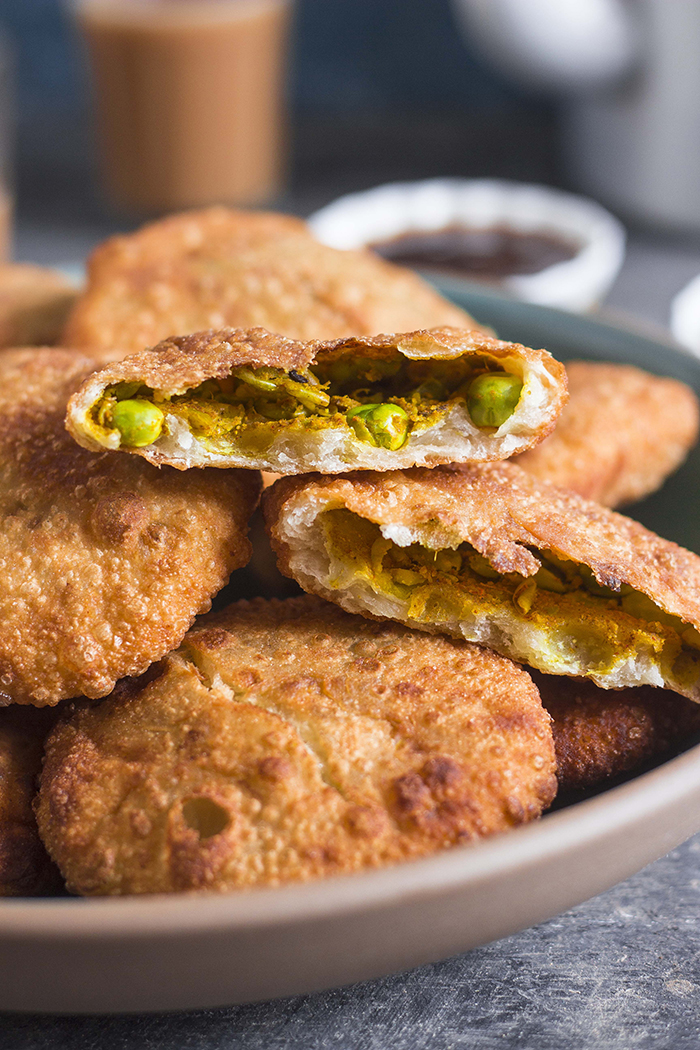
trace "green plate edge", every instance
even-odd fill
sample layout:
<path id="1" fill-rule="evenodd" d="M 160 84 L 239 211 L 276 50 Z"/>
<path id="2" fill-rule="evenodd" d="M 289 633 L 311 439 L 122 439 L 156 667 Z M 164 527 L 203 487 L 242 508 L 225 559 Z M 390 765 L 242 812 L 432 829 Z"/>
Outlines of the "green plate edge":
<path id="1" fill-rule="evenodd" d="M 500 338 L 547 350 L 564 362 L 574 359 L 600 360 L 634 365 L 656 375 L 673 377 L 687 383 L 700 397 L 700 361 L 681 350 L 628 330 L 585 316 L 507 298 L 480 287 L 444 280 L 432 280 L 441 293 L 474 316 L 481 323 L 491 326 Z M 641 502 L 623 508 L 623 512 L 660 535 L 700 554 L 700 447 L 696 446 L 678 472 L 670 477 L 662 488 Z"/>

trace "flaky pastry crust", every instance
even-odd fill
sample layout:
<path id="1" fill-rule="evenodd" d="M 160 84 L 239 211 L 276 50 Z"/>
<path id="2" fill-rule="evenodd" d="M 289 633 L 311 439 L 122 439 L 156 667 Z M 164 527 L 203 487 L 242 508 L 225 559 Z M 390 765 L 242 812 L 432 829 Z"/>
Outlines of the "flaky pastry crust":
<path id="1" fill-rule="evenodd" d="M 679 467 L 698 437 L 698 401 L 692 389 L 677 380 L 655 376 L 631 366 L 598 362 L 574 361 L 566 364 L 569 387 L 569 399 L 559 418 L 554 432 L 539 445 L 517 457 L 517 464 L 536 477 L 570 489 L 605 506 L 614 507 L 640 499 L 658 488 L 669 474 Z"/>
<path id="2" fill-rule="evenodd" d="M 532 647 L 526 623 L 519 641 L 514 636 L 517 624 L 513 617 L 497 625 L 479 617 L 473 622 L 421 622 L 409 618 L 406 603 L 387 596 L 375 599 L 367 585 L 333 586 L 329 554 L 320 521 L 327 510 L 344 508 L 380 526 L 383 535 L 403 547 L 415 542 L 434 549 L 455 548 L 463 541 L 473 546 L 499 574 L 517 573 L 525 578 L 535 575 L 542 565 L 532 548 L 545 550 L 589 567 L 600 585 L 618 590 L 623 583 L 649 597 L 659 608 L 696 628 L 700 627 L 700 558 L 632 520 L 572 493 L 537 479 L 511 463 L 495 463 L 377 473 L 357 473 L 338 478 L 317 475 L 281 479 L 265 492 L 263 503 L 267 527 L 282 572 L 294 579 L 306 590 L 333 601 L 349 611 L 394 618 L 425 631 L 438 630 L 484 644 L 549 673 L 558 670 Z M 643 684 L 666 686 L 700 701 L 700 686 L 696 683 L 682 687 L 662 676 L 658 667 L 642 663 L 615 665 L 611 671 L 596 672 L 587 665 L 585 652 L 570 654 L 564 673 L 589 676 L 603 689 Z"/>
<path id="3" fill-rule="evenodd" d="M 240 211 L 218 207 L 170 216 L 125 236 L 114 237 L 98 247 L 89 260 L 87 287 L 71 313 L 62 339 L 63 345 L 110 351 L 115 358 L 134 353 L 171 336 L 211 328 L 260 326 L 300 340 L 335 338 L 447 325 L 469 328 L 481 327 L 464 311 L 450 303 L 413 272 L 388 263 L 369 251 L 339 251 L 317 242 L 303 221 L 282 214 Z"/>
<path id="4" fill-rule="evenodd" d="M 155 347 L 109 365 L 86 380 L 68 404 L 67 427 L 78 442 L 88 449 L 112 448 L 142 456 L 157 465 L 166 464 L 183 469 L 194 466 L 242 466 L 293 475 L 315 470 L 337 473 L 353 468 L 386 470 L 419 464 L 425 465 L 502 458 L 542 440 L 554 427 L 567 395 L 564 367 L 545 351 L 504 342 L 479 332 L 443 328 L 324 342 L 299 342 L 260 329 L 208 331 L 167 340 Z M 118 431 L 96 432 L 90 413 L 106 389 L 118 383 L 137 381 L 166 396 L 182 394 L 210 378 L 223 379 L 239 366 L 271 366 L 289 371 L 344 356 L 382 359 L 398 353 L 410 360 L 452 360 L 462 357 L 487 355 L 498 363 L 512 362 L 524 379 L 523 393 L 514 412 L 497 431 L 475 427 L 460 401 L 434 428 L 412 432 L 398 451 L 374 447 L 359 440 L 350 426 L 298 432 L 279 431 L 273 444 L 262 453 L 239 449 L 223 452 L 208 446 L 188 431 L 185 435 L 174 418 L 167 432 L 153 444 L 138 448 L 121 447 Z"/>
<path id="5" fill-rule="evenodd" d="M 497 833 L 537 817 L 552 799 L 556 786 L 550 722 L 529 676 L 511 662 L 473 646 L 351 616 L 308 596 L 286 601 L 242 601 L 199 623 L 188 635 L 180 650 L 119 696 L 78 712 L 49 738 L 37 815 L 43 838 L 75 893 L 110 894 L 236 889 L 305 880 L 391 864 Z"/>
<path id="6" fill-rule="evenodd" d="M 206 611 L 233 569 L 245 564 L 251 554 L 246 535 L 248 519 L 258 500 L 261 479 L 256 472 L 192 472 L 186 475 L 167 469 L 157 471 L 139 460 L 106 452 L 96 455 L 80 448 L 64 430 L 66 400 L 96 362 L 66 350 L 8 350 L 0 356 L 0 511 L 4 522 L 0 545 L 0 704 L 21 703 L 42 706 L 82 694 L 92 697 L 107 695 L 121 676 L 142 673 L 149 664 L 177 646 L 198 612 Z"/>

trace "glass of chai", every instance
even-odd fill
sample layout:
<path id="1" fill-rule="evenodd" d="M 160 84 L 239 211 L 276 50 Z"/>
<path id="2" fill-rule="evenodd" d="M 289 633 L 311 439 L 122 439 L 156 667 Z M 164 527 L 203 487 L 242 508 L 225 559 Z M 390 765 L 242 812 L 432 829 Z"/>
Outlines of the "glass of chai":
<path id="1" fill-rule="evenodd" d="M 156 213 L 216 203 L 254 204 L 272 199 L 281 189 L 285 135 L 284 81 L 291 0 L 74 0 L 71 5 L 87 43 L 96 97 L 97 130 L 104 184 L 112 202 L 130 211 Z"/>

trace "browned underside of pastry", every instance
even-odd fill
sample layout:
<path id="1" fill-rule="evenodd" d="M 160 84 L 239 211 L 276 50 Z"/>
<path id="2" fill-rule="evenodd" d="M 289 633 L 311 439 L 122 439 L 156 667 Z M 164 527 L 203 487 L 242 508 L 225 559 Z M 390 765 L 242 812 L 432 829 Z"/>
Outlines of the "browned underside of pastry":
<path id="1" fill-rule="evenodd" d="M 556 784 L 550 722 L 529 676 L 511 662 L 470 645 L 348 615 L 309 596 L 282 602 L 240 602 L 193 628 L 180 650 L 113 699 L 78 711 L 49 738 L 38 809 L 41 835 L 74 891 L 89 895 L 201 889 L 222 890 L 284 883 L 385 865 L 493 834 L 537 817 L 552 799 Z"/>
<path id="2" fill-rule="evenodd" d="M 35 896 L 56 893 L 62 886 L 62 878 L 46 852 L 40 839 L 32 806 L 42 765 L 44 738 L 56 720 L 57 711 L 13 706 L 0 710 L 0 896 Z"/>
<path id="3" fill-rule="evenodd" d="M 662 757 L 700 729 L 700 705 L 669 691 L 644 687 L 610 691 L 601 689 L 585 680 L 546 675 L 531 671 L 544 705 L 551 715 L 557 760 L 557 777 L 560 791 L 565 792 L 601 786 L 613 778 L 639 769 L 655 759 Z"/>
<path id="4" fill-rule="evenodd" d="M 447 325 L 469 328 L 481 327 L 466 313 L 443 298 L 415 273 L 388 263 L 369 251 L 339 251 L 316 242 L 303 221 L 280 214 L 231 210 L 219 207 L 172 216 L 148 225 L 133 234 L 111 238 L 99 247 L 89 260 L 87 287 L 70 315 L 62 340 L 65 345 L 113 351 L 115 358 L 141 350 L 175 334 L 225 327 L 263 327 L 297 339 L 326 339 Z"/>
<path id="5" fill-rule="evenodd" d="M 698 404 L 696 396 L 688 386 L 674 379 L 657 377 L 632 366 L 598 362 L 574 361 L 566 364 L 570 395 L 552 434 L 536 447 L 518 456 L 516 462 L 534 476 L 574 491 L 585 497 L 611 507 L 634 501 L 656 490 L 682 462 L 698 436 Z"/>

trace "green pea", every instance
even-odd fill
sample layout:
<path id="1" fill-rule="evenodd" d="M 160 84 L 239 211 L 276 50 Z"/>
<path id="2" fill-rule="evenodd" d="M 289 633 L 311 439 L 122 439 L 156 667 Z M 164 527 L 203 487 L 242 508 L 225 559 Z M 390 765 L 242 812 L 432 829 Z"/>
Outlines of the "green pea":
<path id="1" fill-rule="evenodd" d="M 114 385 L 107 392 L 118 401 L 132 398 L 143 384 L 139 382 L 125 382 Z"/>
<path id="2" fill-rule="evenodd" d="M 513 413 L 518 403 L 523 385 L 522 381 L 514 375 L 485 373 L 476 377 L 469 386 L 467 397 L 467 407 L 473 423 L 478 427 L 500 427 Z"/>
<path id="3" fill-rule="evenodd" d="M 164 413 L 156 406 L 145 400 L 127 399 L 115 404 L 111 412 L 111 425 L 121 433 L 121 444 L 127 447 L 141 447 L 149 445 L 159 437 L 163 429 Z"/>
<path id="4" fill-rule="evenodd" d="M 360 439 L 376 447 L 382 447 L 394 451 L 402 447 L 407 440 L 409 424 L 408 415 L 401 407 L 390 403 L 383 404 L 364 404 L 351 409 L 345 418 Z"/>

